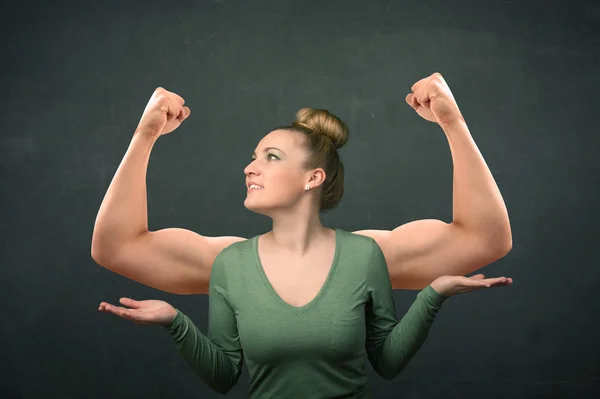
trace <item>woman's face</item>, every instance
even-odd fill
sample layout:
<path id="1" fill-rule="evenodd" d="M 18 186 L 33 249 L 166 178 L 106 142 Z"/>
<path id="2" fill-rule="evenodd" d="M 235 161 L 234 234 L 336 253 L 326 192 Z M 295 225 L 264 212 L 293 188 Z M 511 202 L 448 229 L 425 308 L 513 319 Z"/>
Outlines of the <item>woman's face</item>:
<path id="1" fill-rule="evenodd" d="M 252 156 L 252 161 L 244 170 L 246 177 L 247 196 L 244 202 L 246 208 L 258 213 L 267 214 L 271 211 L 293 207 L 305 195 L 305 186 L 308 182 L 311 172 L 302 168 L 308 154 L 302 145 L 303 136 L 299 133 L 282 130 L 274 130 L 265 136 L 259 143 Z M 260 186 L 255 188 L 253 184 Z"/>

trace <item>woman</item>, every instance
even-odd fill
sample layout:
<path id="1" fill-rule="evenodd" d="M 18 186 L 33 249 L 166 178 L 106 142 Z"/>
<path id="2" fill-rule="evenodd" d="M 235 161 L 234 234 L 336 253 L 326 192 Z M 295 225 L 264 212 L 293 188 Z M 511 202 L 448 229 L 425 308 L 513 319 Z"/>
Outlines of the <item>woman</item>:
<path id="1" fill-rule="evenodd" d="M 507 250 L 508 243 L 489 245 L 502 237 L 500 228 L 491 229 L 496 236 L 483 234 L 484 225 L 468 218 L 459 224 L 448 225 L 428 221 L 393 234 L 374 232 L 354 234 L 321 226 L 318 214 L 337 205 L 343 193 L 343 168 L 336 150 L 347 141 L 347 129 L 340 120 L 326 111 L 303 109 L 292 126 L 276 129 L 263 138 L 246 170 L 248 193 L 244 206 L 274 219 L 272 232 L 245 241 L 237 238 L 206 239 L 181 230 L 167 230 L 159 234 L 143 231 L 146 210 L 137 214 L 136 226 L 122 226 L 121 209 L 134 210 L 133 204 L 145 197 L 145 187 L 133 183 L 142 180 L 151 147 L 157 136 L 173 131 L 190 114 L 181 97 L 158 88 L 147 106 L 131 146 L 101 207 L 94 234 L 93 257 L 102 265 L 143 283 L 173 292 L 198 292 L 198 283 L 209 284 L 210 301 L 209 332 L 205 337 L 184 314 L 162 301 L 135 301 L 122 297 L 121 304 L 133 308 L 116 307 L 103 302 L 98 309 L 138 322 L 164 325 L 173 336 L 186 360 L 211 387 L 221 393 L 228 392 L 238 379 L 244 354 L 251 374 L 251 396 L 270 397 L 370 396 L 364 369 L 365 351 L 374 368 L 385 378 L 393 378 L 422 345 L 437 311 L 447 296 L 480 288 L 510 284 L 512 279 L 452 276 L 437 277 L 432 283 L 431 276 L 444 270 L 440 268 L 423 273 L 410 271 L 420 262 L 451 261 L 455 270 L 464 271 L 476 267 L 474 258 L 480 263 Z M 451 117 L 453 99 L 436 91 L 445 87 L 440 75 L 435 75 L 415 85 L 407 100 L 424 118 L 440 123 L 448 134 L 466 128 Z M 413 276 L 406 285 L 419 286 L 429 279 L 430 284 L 422 290 L 406 316 L 398 323 L 391 294 L 390 258 L 397 276 Z M 457 245 L 467 245 L 469 265 L 456 268 L 466 257 L 448 258 Z M 192 265 L 193 259 L 204 266 L 211 260 L 210 277 L 202 277 Z M 465 154 L 462 169 L 475 166 L 479 159 L 471 154 Z M 451 145 L 458 148 L 471 145 L 459 136 Z M 476 196 L 468 206 L 479 205 L 478 212 L 485 206 Z M 475 191 L 480 198 L 487 189 L 488 182 Z M 422 237 L 408 237 L 418 228 Z M 409 264 L 409 269 L 398 266 L 400 261 Z M 168 268 L 173 268 L 176 276 L 169 276 Z M 485 173 L 472 176 L 481 180 Z M 403 237 L 410 241 L 392 242 Z M 111 229 L 116 236 L 108 238 Z"/>

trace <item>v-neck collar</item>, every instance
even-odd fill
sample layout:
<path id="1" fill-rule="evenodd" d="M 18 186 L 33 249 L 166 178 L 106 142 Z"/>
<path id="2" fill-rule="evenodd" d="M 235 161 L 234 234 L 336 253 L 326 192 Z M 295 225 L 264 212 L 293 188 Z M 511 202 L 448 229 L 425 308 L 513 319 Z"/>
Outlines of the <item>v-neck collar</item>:
<path id="1" fill-rule="evenodd" d="M 326 279 L 321 288 L 314 298 L 305 305 L 298 307 L 290 304 L 281 298 L 281 297 L 275 290 L 267 276 L 259 256 L 258 247 L 259 239 L 260 235 L 254 236 L 252 246 L 256 265 L 263 280 L 268 290 L 280 304 L 297 314 L 304 313 L 316 305 L 324 297 L 330 286 L 337 267 L 340 247 L 340 232 L 338 228 L 333 228 L 335 232 L 335 249 L 334 258 Z"/>

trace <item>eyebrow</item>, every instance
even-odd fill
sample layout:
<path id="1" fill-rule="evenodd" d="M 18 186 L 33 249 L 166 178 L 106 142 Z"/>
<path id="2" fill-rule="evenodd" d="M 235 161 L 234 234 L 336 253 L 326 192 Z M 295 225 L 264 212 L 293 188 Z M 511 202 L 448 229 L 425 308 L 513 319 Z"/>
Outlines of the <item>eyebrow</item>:
<path id="1" fill-rule="evenodd" d="M 281 150 L 275 147 L 267 147 L 262 151 L 265 152 L 266 152 L 273 149 L 279 151 L 285 155 L 285 154 L 286 153 Z M 254 152 L 253 151 L 252 156 L 256 156 L 256 152 Z"/>

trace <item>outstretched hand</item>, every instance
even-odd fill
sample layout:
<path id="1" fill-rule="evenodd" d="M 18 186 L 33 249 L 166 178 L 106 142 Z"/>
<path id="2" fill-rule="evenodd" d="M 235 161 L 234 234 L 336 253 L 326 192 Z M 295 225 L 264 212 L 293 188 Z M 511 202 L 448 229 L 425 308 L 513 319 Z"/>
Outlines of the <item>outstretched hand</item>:
<path id="1" fill-rule="evenodd" d="M 478 274 L 470 277 L 449 275 L 439 277 L 431 283 L 433 289 L 442 295 L 447 297 L 458 294 L 494 287 L 500 287 L 509 285 L 513 282 L 512 278 L 503 277 L 491 278 L 487 278 L 487 280 L 483 274 Z"/>
<path id="2" fill-rule="evenodd" d="M 177 314 L 176 309 L 167 302 L 159 300 L 151 300 L 137 301 L 126 297 L 120 298 L 119 302 L 126 307 L 116 306 L 103 302 L 99 305 L 98 310 L 104 312 L 111 313 L 127 320 L 133 321 L 137 324 L 149 324 L 166 325 L 173 321 Z"/>

